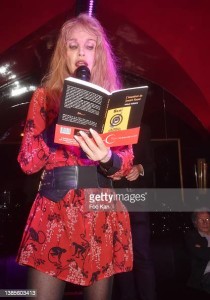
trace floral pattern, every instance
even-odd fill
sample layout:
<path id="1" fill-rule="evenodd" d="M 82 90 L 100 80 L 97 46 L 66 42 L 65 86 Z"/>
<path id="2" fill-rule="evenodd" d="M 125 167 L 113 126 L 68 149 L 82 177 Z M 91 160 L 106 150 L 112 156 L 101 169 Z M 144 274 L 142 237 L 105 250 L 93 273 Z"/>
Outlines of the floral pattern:
<path id="1" fill-rule="evenodd" d="M 17 258 L 18 262 L 23 265 L 28 265 L 48 274 L 72 283 L 82 285 L 89 285 L 98 280 L 111 276 L 116 273 L 128 271 L 132 270 L 132 248 L 130 226 L 128 213 L 124 207 L 117 211 L 89 211 L 85 210 L 85 198 L 88 194 L 86 190 L 79 189 L 75 190 L 69 190 L 63 199 L 56 203 L 42 196 L 38 193 L 30 211 Z M 79 165 L 83 166 L 96 164 L 85 157 L 79 147 L 71 146 L 55 145 L 51 147 L 48 142 L 44 139 L 44 132 L 57 116 L 57 112 L 53 108 L 53 104 L 48 99 L 46 91 L 42 88 L 38 88 L 35 92 L 30 103 L 22 144 L 18 157 L 19 164 L 25 173 L 31 174 L 43 169 L 49 170 L 55 167 L 64 166 Z M 133 156 L 132 147 L 128 146 L 126 147 L 117 147 L 113 149 L 122 159 L 122 167 L 117 173 L 125 176 L 131 167 Z"/>

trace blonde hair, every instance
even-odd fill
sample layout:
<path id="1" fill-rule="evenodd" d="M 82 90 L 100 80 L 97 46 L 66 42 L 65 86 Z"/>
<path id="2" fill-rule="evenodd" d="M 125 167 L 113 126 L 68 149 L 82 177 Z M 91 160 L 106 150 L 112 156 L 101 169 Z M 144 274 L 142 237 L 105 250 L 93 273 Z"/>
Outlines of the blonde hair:
<path id="1" fill-rule="evenodd" d="M 91 76 L 90 81 L 110 91 L 114 90 L 121 87 L 121 84 L 117 72 L 116 59 L 113 54 L 111 46 L 108 40 L 105 32 L 103 28 L 97 19 L 86 14 L 80 14 L 79 16 L 65 22 L 62 27 L 57 42 L 51 61 L 48 74 L 43 78 L 43 86 L 46 87 L 51 96 L 59 95 L 61 92 L 63 87 L 64 79 L 69 76 L 74 75 L 69 73 L 66 62 L 66 45 L 67 37 L 70 38 L 72 30 L 76 27 L 82 27 L 86 30 L 97 36 L 97 39 L 95 55 L 94 65 L 91 72 Z"/>

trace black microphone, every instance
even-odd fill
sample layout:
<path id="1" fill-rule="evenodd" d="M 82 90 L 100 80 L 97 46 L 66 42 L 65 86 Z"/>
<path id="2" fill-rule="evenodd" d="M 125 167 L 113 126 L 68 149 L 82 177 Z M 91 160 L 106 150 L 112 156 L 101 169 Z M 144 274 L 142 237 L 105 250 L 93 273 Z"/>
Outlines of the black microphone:
<path id="1" fill-rule="evenodd" d="M 87 81 L 91 80 L 90 79 L 90 75 L 91 77 L 90 71 L 88 67 L 84 65 L 82 65 L 78 67 L 75 71 L 75 77 L 82 80 Z"/>

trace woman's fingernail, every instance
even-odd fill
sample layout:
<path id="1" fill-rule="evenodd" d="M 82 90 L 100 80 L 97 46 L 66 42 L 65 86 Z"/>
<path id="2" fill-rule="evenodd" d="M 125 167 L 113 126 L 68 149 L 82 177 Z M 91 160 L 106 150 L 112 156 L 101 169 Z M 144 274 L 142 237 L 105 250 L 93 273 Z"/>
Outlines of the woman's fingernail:
<path id="1" fill-rule="evenodd" d="M 79 132 L 83 137 L 85 134 L 85 132 L 81 130 Z"/>
<path id="2" fill-rule="evenodd" d="M 89 130 L 91 133 L 91 135 L 94 131 L 95 133 L 95 130 L 91 128 Z"/>

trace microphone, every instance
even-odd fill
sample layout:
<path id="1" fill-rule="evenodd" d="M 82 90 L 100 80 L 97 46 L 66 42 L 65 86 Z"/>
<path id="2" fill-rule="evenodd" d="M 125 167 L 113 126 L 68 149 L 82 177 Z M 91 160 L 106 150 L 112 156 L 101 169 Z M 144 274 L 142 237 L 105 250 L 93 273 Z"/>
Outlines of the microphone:
<path id="1" fill-rule="evenodd" d="M 82 80 L 87 81 L 91 80 L 90 79 L 90 71 L 88 67 L 84 65 L 80 66 L 75 70 L 75 77 Z"/>

